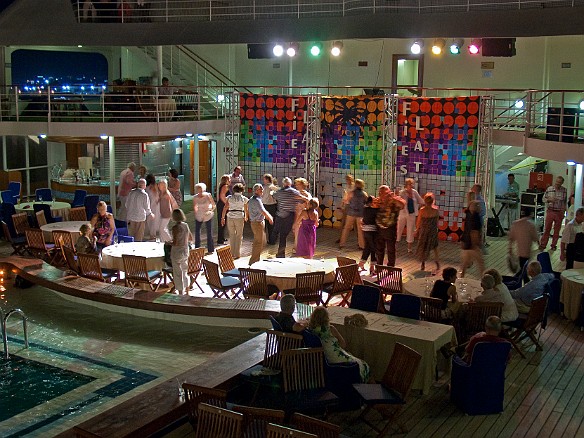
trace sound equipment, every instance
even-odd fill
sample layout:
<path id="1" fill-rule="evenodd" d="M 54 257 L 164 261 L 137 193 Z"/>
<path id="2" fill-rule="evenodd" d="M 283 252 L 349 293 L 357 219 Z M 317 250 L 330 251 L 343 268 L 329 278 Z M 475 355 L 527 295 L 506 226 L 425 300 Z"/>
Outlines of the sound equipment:
<path id="1" fill-rule="evenodd" d="M 498 218 L 488 218 L 487 221 L 487 236 L 492 237 L 499 237 L 504 235 L 505 234 L 500 223 Z"/>
<path id="2" fill-rule="evenodd" d="M 511 57 L 516 55 L 515 38 L 483 38 L 481 50 L 482 56 L 487 57 Z"/>
<path id="3" fill-rule="evenodd" d="M 273 50 L 274 44 L 247 44 L 248 54 L 248 59 L 269 59 L 274 58 Z"/>

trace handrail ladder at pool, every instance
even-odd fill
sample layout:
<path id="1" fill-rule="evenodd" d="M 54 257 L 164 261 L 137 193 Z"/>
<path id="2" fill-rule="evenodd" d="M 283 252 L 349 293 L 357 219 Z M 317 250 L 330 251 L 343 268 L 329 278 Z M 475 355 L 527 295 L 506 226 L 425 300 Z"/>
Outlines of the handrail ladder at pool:
<path id="1" fill-rule="evenodd" d="M 25 348 L 29 348 L 27 322 L 28 319 L 25 314 L 22 310 L 17 308 L 13 308 L 5 314 L 2 309 L 0 309 L 1 325 L 2 336 L 3 340 L 4 352 L 4 358 L 9 359 L 8 345 L 7 328 L 7 321 L 12 314 L 16 314 L 20 315 L 23 325 L 24 338 Z"/>

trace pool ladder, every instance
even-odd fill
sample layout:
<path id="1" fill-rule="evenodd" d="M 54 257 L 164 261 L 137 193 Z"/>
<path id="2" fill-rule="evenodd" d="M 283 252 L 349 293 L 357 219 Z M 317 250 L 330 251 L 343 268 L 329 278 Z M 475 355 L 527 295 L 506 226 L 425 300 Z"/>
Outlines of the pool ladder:
<path id="1" fill-rule="evenodd" d="M 23 324 L 24 336 L 25 344 L 25 348 L 29 347 L 28 339 L 27 324 L 27 317 L 21 309 L 16 308 L 9 311 L 5 314 L 1 308 L 0 311 L 0 318 L 1 328 L 3 340 L 4 350 L 4 355 L 5 359 L 9 359 L 8 347 L 7 328 L 7 321 L 11 315 L 16 314 L 20 316 L 22 320 Z"/>

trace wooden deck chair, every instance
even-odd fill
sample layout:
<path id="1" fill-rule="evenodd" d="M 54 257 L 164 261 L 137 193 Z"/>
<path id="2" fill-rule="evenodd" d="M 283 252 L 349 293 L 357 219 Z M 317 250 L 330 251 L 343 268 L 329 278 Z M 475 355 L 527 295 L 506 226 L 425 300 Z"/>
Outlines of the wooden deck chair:
<path id="1" fill-rule="evenodd" d="M 392 424 L 392 420 L 397 416 L 405 404 L 418 369 L 422 356 L 414 350 L 400 343 L 396 343 L 391 358 L 381 382 L 374 384 L 353 384 L 353 386 L 363 401 L 366 405 L 366 409 L 360 414 L 359 419 L 361 419 L 374 429 L 379 432 L 378 437 L 386 436 Z M 380 429 L 376 426 L 367 421 L 365 417 L 371 409 L 376 409 L 384 416 L 387 422 L 384 427 Z M 399 426 L 402 432 L 406 432 L 402 425 Z"/>
<path id="2" fill-rule="evenodd" d="M 549 295 L 545 294 L 532 301 L 529 312 L 526 318 L 520 318 L 512 322 L 505 323 L 503 324 L 514 328 L 515 330 L 510 334 L 510 339 L 514 345 L 526 338 L 530 339 L 536 347 L 536 351 L 542 351 L 543 349 L 536 334 L 537 329 L 542 323 L 545 317 L 547 307 L 549 299 Z"/>
<path id="3" fill-rule="evenodd" d="M 2 221 L 2 227 L 4 235 L 5 240 L 11 244 L 13 251 L 10 255 L 19 255 L 23 256 L 26 252 L 26 246 L 27 242 L 25 237 L 21 236 L 12 236 L 12 235 L 6 222 Z"/>
<path id="4" fill-rule="evenodd" d="M 199 416 L 196 433 L 196 438 L 240 438 L 242 429 L 243 419 L 243 414 L 232 411 L 204 403 L 200 403 L 198 407 Z"/>
<path id="5" fill-rule="evenodd" d="M 230 246 L 228 245 L 216 249 L 219 265 L 222 275 L 227 276 L 239 277 L 239 270 L 235 266 L 233 257 Z"/>
<path id="6" fill-rule="evenodd" d="M 324 304 L 322 297 L 322 290 L 324 285 L 325 271 L 320 271 L 318 272 L 300 273 L 296 275 L 296 281 L 294 293 L 297 303 L 303 303 L 307 304 L 316 303 L 317 305 Z"/>
<path id="7" fill-rule="evenodd" d="M 338 266 L 345 266 L 353 264 L 357 264 L 357 260 L 350 258 L 341 256 L 337 256 L 337 262 Z M 354 284 L 363 284 L 363 281 L 360 275 L 359 270 L 357 270 L 357 273 L 355 277 Z"/>
<path id="8" fill-rule="evenodd" d="M 198 408 L 200 403 L 203 402 L 215 406 L 225 408 L 226 406 L 227 392 L 223 390 L 196 385 L 184 382 L 182 386 L 185 396 L 185 400 L 189 421 L 196 431 L 199 415 Z"/>
<path id="9" fill-rule="evenodd" d="M 261 270 L 249 268 L 240 268 L 239 271 L 240 272 L 241 290 L 245 298 L 261 299 L 265 299 L 269 298 L 269 295 L 266 278 L 266 270 Z"/>
<path id="10" fill-rule="evenodd" d="M 313 434 L 294 429 L 287 427 L 271 423 L 266 426 L 266 438 L 318 438 L 318 436 Z"/>
<path id="11" fill-rule="evenodd" d="M 202 268 L 202 261 L 205 254 L 205 248 L 201 247 L 202 248 L 190 249 L 189 253 L 188 262 L 188 269 L 187 273 L 189 277 L 190 281 L 189 288 L 192 289 L 195 283 L 203 293 L 204 292 L 200 285 L 197 281 L 197 279 L 201 272 Z"/>
<path id="12" fill-rule="evenodd" d="M 502 311 L 503 303 L 497 302 L 476 302 L 474 303 L 469 303 L 466 307 L 466 312 L 463 313 L 460 318 L 454 320 L 454 325 L 457 332 L 457 338 L 460 345 L 467 343 L 474 334 L 484 331 L 485 322 L 489 316 L 496 316 L 500 317 Z"/>
<path id="13" fill-rule="evenodd" d="M 294 413 L 291 418 L 291 426 L 299 430 L 316 435 L 320 438 L 339 438 L 340 434 L 340 427 L 337 425 L 299 413 Z"/>
<path id="14" fill-rule="evenodd" d="M 30 227 L 30 226 L 27 213 L 19 213 L 12 215 L 12 217 L 14 228 L 18 236 L 19 235 L 24 236 L 25 234 L 25 230 Z"/>
<path id="15" fill-rule="evenodd" d="M 355 276 L 358 275 L 358 264 L 350 264 L 352 265 L 339 266 L 335 271 L 335 278 L 333 283 L 329 288 L 325 288 L 324 292 L 328 293 L 327 299 L 323 306 L 327 306 L 332 298 L 332 297 L 340 295 L 342 299 L 338 306 L 348 306 L 354 282 Z"/>
<path id="16" fill-rule="evenodd" d="M 72 221 L 88 221 L 86 210 L 84 206 L 80 207 L 74 207 L 69 210 L 69 220 Z"/>
<path id="17" fill-rule="evenodd" d="M 421 297 L 421 305 L 420 320 L 427 321 L 436 323 L 440 323 L 443 321 L 442 314 L 442 300 L 437 298 L 425 297 Z"/>
<path id="18" fill-rule="evenodd" d="M 30 228 L 25 230 L 28 251 L 34 255 L 52 264 L 55 253 L 55 244 L 48 244 L 45 242 L 44 235 L 42 230 Z"/>
<path id="19" fill-rule="evenodd" d="M 208 284 L 213 292 L 215 298 L 223 298 L 221 297 L 230 298 L 228 292 L 232 291 L 234 299 L 238 296 L 241 285 L 239 279 L 230 276 L 222 277 L 219 272 L 219 267 L 217 264 L 205 259 L 202 260 L 205 275 Z"/>
<path id="20" fill-rule="evenodd" d="M 102 271 L 99 261 L 99 255 L 95 254 L 83 254 L 79 253 L 77 256 L 79 267 L 79 272 L 81 276 L 103 282 L 111 282 L 116 280 L 118 275 L 117 271 L 107 269 Z"/>
<path id="21" fill-rule="evenodd" d="M 57 255 L 55 258 L 55 262 L 60 266 L 66 266 L 67 264 L 65 259 L 61 250 L 61 244 L 68 246 L 70 248 L 74 248 L 72 236 L 70 232 L 66 231 L 58 230 L 53 230 L 52 233 L 52 238 L 56 248 Z"/>
<path id="22" fill-rule="evenodd" d="M 122 256 L 125 275 L 125 283 L 126 287 L 135 287 L 141 284 L 147 284 L 151 291 L 157 291 L 161 284 L 162 275 L 161 271 L 147 271 L 146 257 L 123 254 Z"/>
<path id="23" fill-rule="evenodd" d="M 385 301 L 387 301 L 388 297 L 395 293 L 402 293 L 403 291 L 402 269 L 383 265 L 376 265 L 376 273 L 377 281 L 371 284 L 380 289 Z"/>
<path id="24" fill-rule="evenodd" d="M 62 256 L 66 262 L 68 269 L 77 275 L 80 272 L 77 257 L 73 248 L 68 247 L 61 241 L 60 248 L 62 252 Z"/>
<path id="25" fill-rule="evenodd" d="M 46 217 L 44 211 L 40 210 L 42 211 L 39 211 L 35 212 L 36 220 L 39 229 L 42 226 L 47 225 L 47 222 Z"/>
<path id="26" fill-rule="evenodd" d="M 280 424 L 284 424 L 285 412 L 281 410 L 260 408 L 248 406 L 235 405 L 232 409 L 235 412 L 241 413 L 244 417 L 242 431 L 242 438 L 264 438 L 266 435 L 266 428 L 269 423 Z"/>

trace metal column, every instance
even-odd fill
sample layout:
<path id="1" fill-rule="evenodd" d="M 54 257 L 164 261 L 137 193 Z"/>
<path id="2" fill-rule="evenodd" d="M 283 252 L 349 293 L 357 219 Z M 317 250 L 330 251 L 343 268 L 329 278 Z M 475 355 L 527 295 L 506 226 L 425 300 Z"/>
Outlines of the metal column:
<path id="1" fill-rule="evenodd" d="M 320 160 L 320 149 L 321 127 L 320 115 L 322 106 L 321 101 L 321 94 L 310 93 L 307 97 L 307 107 L 305 119 L 306 129 L 304 140 L 306 148 L 306 165 L 305 163 L 306 178 L 309 184 L 310 189 L 313 193 L 313 196 L 317 196 L 319 178 Z"/>
<path id="2" fill-rule="evenodd" d="M 475 175 L 475 184 L 480 184 L 483 189 L 483 196 L 487 205 L 487 211 L 489 211 L 489 206 L 492 205 L 491 195 L 492 191 L 491 185 L 493 180 L 492 175 L 493 169 L 491 165 L 494 160 L 494 156 L 492 144 L 492 127 L 494 115 L 493 110 L 493 100 L 492 96 L 481 96 L 480 112 L 477 147 Z"/>
<path id="3" fill-rule="evenodd" d="M 398 107 L 398 102 L 399 98 L 397 94 L 384 94 L 384 109 L 385 115 L 384 120 L 382 142 L 382 159 L 381 182 L 391 187 L 395 186 L 396 180 L 395 166 L 397 139 Z"/>
<path id="4" fill-rule="evenodd" d="M 117 214 L 117 207 L 116 188 L 115 181 L 116 177 L 115 170 L 115 164 L 116 160 L 115 155 L 115 140 L 113 136 L 109 136 L 108 139 L 109 163 L 110 186 L 110 204 L 112 208 L 112 213 L 115 217 Z"/>
<path id="5" fill-rule="evenodd" d="M 225 157 L 227 164 L 227 169 L 229 174 L 238 164 L 238 157 L 239 139 L 240 125 L 239 102 L 239 93 L 235 91 L 225 93 L 225 103 L 226 107 L 225 122 L 225 146 L 224 144 Z"/>

